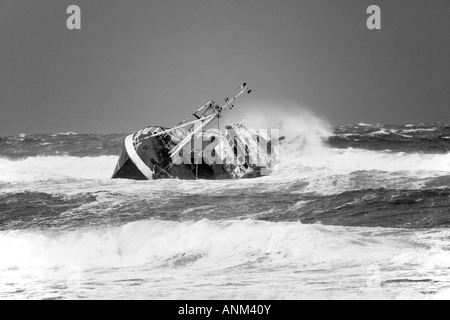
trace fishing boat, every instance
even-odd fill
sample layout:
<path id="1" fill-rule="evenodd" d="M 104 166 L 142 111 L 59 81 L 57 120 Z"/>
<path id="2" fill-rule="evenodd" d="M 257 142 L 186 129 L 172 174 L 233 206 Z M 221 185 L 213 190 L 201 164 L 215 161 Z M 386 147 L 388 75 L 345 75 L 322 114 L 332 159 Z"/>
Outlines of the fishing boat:
<path id="1" fill-rule="evenodd" d="M 279 144 L 284 138 L 279 135 L 278 130 L 262 129 L 247 129 L 244 125 L 245 120 L 237 124 L 225 125 L 225 130 L 221 131 L 219 125 L 223 112 L 234 108 L 236 100 L 243 95 L 252 91 L 244 82 L 240 87 L 240 91 L 231 99 L 226 98 L 224 106 L 220 106 L 213 101 L 210 101 L 172 128 L 157 126 L 149 126 L 126 137 L 112 179 L 152 180 L 157 179 L 230 179 L 253 178 L 274 174 L 278 170 L 279 162 Z"/>

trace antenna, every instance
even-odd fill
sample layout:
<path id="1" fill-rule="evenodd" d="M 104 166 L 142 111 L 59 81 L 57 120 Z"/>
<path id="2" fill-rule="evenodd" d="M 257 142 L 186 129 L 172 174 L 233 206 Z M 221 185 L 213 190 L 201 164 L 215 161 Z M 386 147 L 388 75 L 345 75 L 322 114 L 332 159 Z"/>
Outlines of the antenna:
<path id="1" fill-rule="evenodd" d="M 226 109 L 230 109 L 230 110 L 234 108 L 234 101 L 238 99 L 241 95 L 245 93 L 249 94 L 253 91 L 250 89 L 249 89 L 246 82 L 243 82 L 239 87 L 241 90 L 238 94 L 231 99 L 227 97 L 226 99 L 225 97 L 225 103 L 226 103 L 220 110 L 220 112 Z"/>

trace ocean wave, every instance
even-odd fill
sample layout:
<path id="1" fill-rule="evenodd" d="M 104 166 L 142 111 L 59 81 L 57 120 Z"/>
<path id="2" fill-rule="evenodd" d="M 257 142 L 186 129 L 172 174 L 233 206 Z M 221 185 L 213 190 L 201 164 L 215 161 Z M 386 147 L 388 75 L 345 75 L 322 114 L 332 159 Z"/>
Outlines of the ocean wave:
<path id="1" fill-rule="evenodd" d="M 195 222 L 172 222 L 153 220 L 129 223 L 119 227 L 107 227 L 100 229 L 82 229 L 71 231 L 0 231 L 0 271 L 8 276 L 0 281 L 0 298 L 102 298 L 128 298 L 179 299 L 188 296 L 198 299 L 263 299 L 342 298 L 357 299 L 361 297 L 391 299 L 445 297 L 448 283 L 447 271 L 450 258 L 447 241 L 449 234 L 448 230 L 419 232 L 385 229 L 349 228 L 293 223 L 273 223 L 248 220 L 214 222 L 207 220 Z"/>
<path id="2" fill-rule="evenodd" d="M 414 243 L 404 239 L 401 232 L 396 235 L 388 230 L 382 231 L 375 230 L 371 232 L 372 237 L 367 238 L 368 229 L 350 229 L 293 223 L 282 223 L 260 222 L 250 220 L 213 222 L 206 220 L 195 222 L 174 222 L 151 220 L 129 223 L 121 227 L 79 230 L 67 232 L 0 231 L 0 255 L 8 258 L 0 260 L 0 270 L 28 268 L 40 268 L 77 267 L 84 269 L 103 267 L 126 267 L 144 265 L 155 267 L 180 267 L 194 264 L 213 269 L 222 269 L 235 267 L 245 264 L 264 264 L 268 267 L 295 261 L 305 267 L 310 266 L 318 267 L 322 264 L 328 268 L 349 266 L 361 263 L 369 264 L 386 264 L 393 263 L 400 267 L 406 264 L 420 264 L 425 263 L 447 268 L 447 263 L 450 259 L 450 253 L 446 251 L 444 243 L 435 243 L 432 252 L 418 240 Z"/>
<path id="3" fill-rule="evenodd" d="M 321 197 L 302 206 L 301 210 L 288 212 L 283 216 L 283 220 L 299 219 L 304 223 L 315 223 L 319 222 L 328 225 L 398 228 L 437 228 L 450 227 L 450 218 L 446 213 L 449 207 L 450 188 L 444 189 L 410 190 L 393 190 L 385 189 L 348 191 L 341 194 Z"/>
<path id="4" fill-rule="evenodd" d="M 392 134 L 392 132 L 384 128 L 383 128 L 378 131 L 376 131 L 374 132 L 368 134 L 372 136 L 383 135 L 388 135 Z"/>
<path id="5" fill-rule="evenodd" d="M 308 168 L 313 169 L 328 169 L 328 174 L 339 173 L 344 174 L 364 170 L 377 170 L 391 172 L 416 172 L 420 171 L 437 172 L 450 172 L 450 154 L 428 154 L 381 151 L 373 151 L 357 149 L 324 149 L 298 155 L 290 153 L 286 153 L 282 154 L 281 159 L 282 169 L 280 174 L 300 173 L 302 169 Z"/>
<path id="6" fill-rule="evenodd" d="M 83 183 L 83 193 L 75 181 L 75 187 L 54 188 L 53 194 L 40 191 L 9 191 L 0 193 L 0 230 L 72 230 L 77 228 L 111 226 L 149 219 L 157 219 L 167 221 L 197 221 L 205 219 L 216 221 L 249 219 L 271 222 L 300 222 L 306 224 L 322 223 L 326 225 L 415 229 L 441 228 L 450 226 L 450 219 L 445 213 L 449 206 L 448 199 L 450 195 L 450 179 L 439 178 L 423 183 L 428 188 L 406 189 L 366 189 L 366 185 L 371 185 L 371 176 L 363 173 L 355 173 L 347 180 L 347 184 L 328 194 L 310 191 L 308 183 L 288 183 L 284 188 L 276 187 L 271 192 L 270 183 L 266 185 L 226 184 L 205 184 L 192 187 L 194 183 L 166 181 L 134 184 L 125 181 L 108 185 L 90 186 Z M 395 185 L 394 181 L 386 184 Z"/>
<path id="7" fill-rule="evenodd" d="M 402 132 L 406 133 L 423 132 L 434 132 L 440 129 L 436 128 L 438 127 L 434 127 L 432 128 L 425 128 L 409 129 L 403 129 Z"/>
<path id="8" fill-rule="evenodd" d="M 450 174 L 450 154 L 428 154 L 393 152 L 385 152 L 356 149 L 304 148 L 298 149 L 288 145 L 282 152 L 280 158 L 281 163 L 279 172 L 275 175 L 242 183 L 242 184 L 290 182 L 301 180 L 308 181 L 324 181 L 327 177 L 340 176 L 345 176 L 354 172 L 375 170 L 392 173 L 398 172 L 405 176 L 419 179 Z M 45 157 L 39 156 L 15 160 L 0 158 L 0 182 L 27 182 L 38 181 L 76 179 L 109 180 L 117 160 L 116 156 L 81 157 L 65 156 L 53 156 Z M 232 180 L 231 184 L 238 183 Z"/>
<path id="9" fill-rule="evenodd" d="M 64 155 L 79 157 L 91 157 L 113 155 L 119 155 L 123 142 L 124 134 L 109 134 L 105 135 L 93 134 L 55 134 L 31 134 L 14 137 L 4 137 L 0 138 L 0 157 L 11 159 L 21 159 L 40 156 L 44 157 Z"/>
<path id="10" fill-rule="evenodd" d="M 62 133 L 58 133 L 56 134 L 66 136 L 73 135 L 78 135 L 78 133 L 69 131 L 70 132 Z"/>
<path id="11" fill-rule="evenodd" d="M 114 168 L 117 160 L 117 156 L 83 157 L 72 157 L 68 156 L 54 157 L 31 157 L 24 159 L 16 160 L 4 159 L 0 158 L 0 181 L 7 182 L 27 182 L 45 180 L 74 178 L 79 179 L 107 179 L 111 177 Z"/>
<path id="12" fill-rule="evenodd" d="M 447 138 L 450 134 L 450 126 L 445 124 L 434 124 L 409 125 L 405 126 L 394 125 L 362 126 L 343 126 L 336 128 L 333 134 L 325 139 L 326 145 L 336 148 L 346 149 L 351 148 L 374 150 L 381 151 L 386 150 L 390 150 L 398 152 L 419 153 L 448 153 L 450 150 L 450 142 Z"/>
<path id="13" fill-rule="evenodd" d="M 376 127 L 380 125 L 369 124 L 365 123 L 359 123 L 358 126 L 361 127 Z"/>

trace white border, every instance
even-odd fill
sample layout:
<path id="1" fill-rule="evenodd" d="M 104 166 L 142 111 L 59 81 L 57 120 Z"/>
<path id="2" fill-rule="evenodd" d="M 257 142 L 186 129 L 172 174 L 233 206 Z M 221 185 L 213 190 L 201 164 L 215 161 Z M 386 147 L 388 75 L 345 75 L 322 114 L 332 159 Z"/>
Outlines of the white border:
<path id="1" fill-rule="evenodd" d="M 145 164 L 137 153 L 134 147 L 133 138 L 134 134 L 131 134 L 125 138 L 125 145 L 128 155 L 132 161 L 145 177 L 149 180 L 153 180 L 153 171 Z"/>

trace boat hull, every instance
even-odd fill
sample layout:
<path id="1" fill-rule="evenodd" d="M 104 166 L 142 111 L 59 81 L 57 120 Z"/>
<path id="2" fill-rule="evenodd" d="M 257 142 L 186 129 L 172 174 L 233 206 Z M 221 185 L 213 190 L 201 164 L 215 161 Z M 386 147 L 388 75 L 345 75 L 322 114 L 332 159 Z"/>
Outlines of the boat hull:
<path id="1" fill-rule="evenodd" d="M 217 180 L 240 178 L 256 178 L 262 176 L 262 167 L 247 165 L 249 164 L 238 165 L 224 161 L 223 163 L 214 163 L 210 164 L 206 161 L 197 161 L 193 158 L 187 163 L 174 164 L 170 152 L 176 145 L 176 141 L 171 140 L 171 136 L 167 135 L 154 136 L 159 132 L 161 132 L 168 129 L 161 127 L 149 127 L 126 137 L 122 149 L 122 151 L 112 177 L 114 179 L 152 180 L 157 179 L 175 179 L 194 180 L 198 179 Z"/>
<path id="2" fill-rule="evenodd" d="M 165 136 L 152 137 L 154 134 L 166 129 L 161 127 L 150 127 L 126 137 L 120 156 L 112 177 L 114 179 L 152 180 L 155 179 L 173 179 L 175 178 L 188 180 L 203 179 L 215 180 L 216 179 L 231 179 L 232 175 L 226 170 L 226 166 L 219 164 L 215 164 L 209 165 L 204 162 L 198 164 L 194 164 L 194 158 L 189 164 L 174 164 L 170 156 L 170 150 L 173 142 L 167 140 L 171 137 Z"/>

